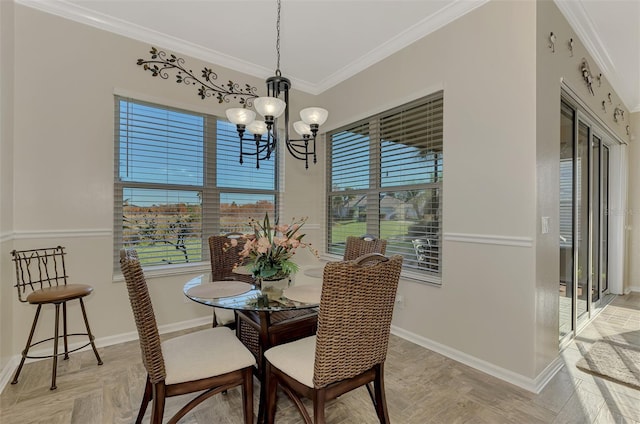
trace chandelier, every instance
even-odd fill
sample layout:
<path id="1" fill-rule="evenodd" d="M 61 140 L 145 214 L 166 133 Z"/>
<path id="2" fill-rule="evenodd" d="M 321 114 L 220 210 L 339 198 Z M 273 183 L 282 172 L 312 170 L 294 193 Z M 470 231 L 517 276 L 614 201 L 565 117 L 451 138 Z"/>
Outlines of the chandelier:
<path id="1" fill-rule="evenodd" d="M 243 156 L 255 156 L 256 169 L 260 167 L 260 161 L 270 159 L 278 144 L 278 140 L 282 137 L 289 153 L 296 159 L 305 161 L 305 168 L 308 168 L 309 156 L 313 156 L 313 163 L 317 163 L 316 148 L 316 138 L 319 128 L 326 120 L 328 116 L 328 111 L 314 106 L 300 110 L 300 121 L 293 122 L 293 129 L 301 138 L 289 138 L 289 91 L 291 87 L 290 80 L 282 76 L 280 69 L 280 32 L 281 0 L 277 0 L 276 45 L 277 61 L 275 75 L 266 79 L 267 91 L 267 96 L 254 98 L 252 102 L 258 114 L 262 116 L 265 120 L 256 120 L 256 112 L 246 108 L 231 108 L 226 111 L 226 115 L 230 122 L 235 124 L 240 140 L 240 164 L 244 163 Z M 278 127 L 278 119 L 284 115 L 284 129 L 283 134 L 279 134 Z M 243 143 L 252 141 L 255 145 L 255 151 L 244 150 Z M 253 137 L 245 136 L 246 131 L 251 133 Z"/>

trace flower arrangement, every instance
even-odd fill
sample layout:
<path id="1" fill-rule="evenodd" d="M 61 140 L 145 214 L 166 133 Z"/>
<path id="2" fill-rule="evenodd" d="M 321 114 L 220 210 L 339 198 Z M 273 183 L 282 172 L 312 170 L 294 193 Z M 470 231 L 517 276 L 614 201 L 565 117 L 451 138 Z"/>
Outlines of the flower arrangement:
<path id="1" fill-rule="evenodd" d="M 254 230 L 254 234 L 243 235 L 245 242 L 243 250 L 239 254 L 256 279 L 273 280 L 285 278 L 298 271 L 298 265 L 291 260 L 298 248 L 308 248 L 315 256 L 319 256 L 317 250 L 313 249 L 310 243 L 301 242 L 305 235 L 299 232 L 308 218 L 293 219 L 290 225 L 280 225 L 276 222 L 272 229 L 268 214 L 267 213 L 261 223 L 252 218 L 249 223 Z M 237 245 L 237 240 L 231 240 L 232 245 Z"/>

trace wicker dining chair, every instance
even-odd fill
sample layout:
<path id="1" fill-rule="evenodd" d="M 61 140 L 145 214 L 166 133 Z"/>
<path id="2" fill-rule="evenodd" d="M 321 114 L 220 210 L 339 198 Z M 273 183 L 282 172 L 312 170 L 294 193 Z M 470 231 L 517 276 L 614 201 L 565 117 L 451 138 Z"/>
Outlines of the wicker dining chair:
<path id="1" fill-rule="evenodd" d="M 398 255 L 389 258 L 376 253 L 362 256 L 358 261 L 328 263 L 325 267 L 316 335 L 271 348 L 264 353 L 267 360 L 266 381 L 267 386 L 266 423 L 274 423 L 278 385 L 282 386 L 284 391 L 294 402 L 307 424 L 321 424 L 325 423 L 324 410 L 326 402 L 358 387 L 366 385 L 374 405 L 380 423 L 389 424 L 389 419 L 384 390 L 384 363 L 386 359 L 393 309 L 403 258 Z M 314 420 L 310 416 L 299 397 L 307 397 L 313 401 Z"/>
<path id="2" fill-rule="evenodd" d="M 359 237 L 355 236 L 348 236 L 346 240 L 343 261 L 349 261 L 354 260 L 366 254 L 373 253 L 378 253 L 384 255 L 386 251 L 387 240 L 380 239 L 370 235 L 364 235 Z"/>
<path id="3" fill-rule="evenodd" d="M 233 280 L 241 281 L 249 283 L 253 283 L 253 277 L 249 275 L 245 275 L 237 274 L 233 272 L 234 267 L 242 261 L 239 254 L 243 249 L 246 239 L 239 237 L 243 234 L 234 232 L 223 235 L 213 235 L 208 238 L 210 253 L 212 281 Z M 234 327 L 235 323 L 235 314 L 233 310 L 218 308 L 214 308 L 213 313 L 213 326 L 222 325 Z M 238 243 L 235 247 L 231 245 L 231 239 L 236 239 Z"/>
<path id="4" fill-rule="evenodd" d="M 229 328 L 223 327 L 210 328 L 169 339 L 161 343 L 147 284 L 136 251 L 123 249 L 120 253 L 120 264 L 126 283 L 130 301 L 139 336 L 142 358 L 147 374 L 145 389 L 138 415 L 136 419 L 137 424 L 142 422 L 148 403 L 152 400 L 151 424 L 162 424 L 166 398 L 197 392 L 201 392 L 180 409 L 167 423 L 176 423 L 188 412 L 203 401 L 214 395 L 238 386 L 242 387 L 244 422 L 248 424 L 253 423 L 253 382 L 252 378 L 255 361 L 254 357 L 240 342 Z"/>
<path id="5" fill-rule="evenodd" d="M 18 298 L 20 302 L 37 305 L 36 312 L 21 360 L 16 370 L 11 384 L 17 384 L 20 373 L 27 358 L 52 358 L 52 367 L 51 390 L 56 389 L 57 365 L 58 356 L 63 355 L 66 361 L 70 353 L 91 345 L 99 366 L 103 364 L 94 342 L 94 337 L 90 329 L 83 298 L 91 294 L 93 290 L 92 286 L 85 284 L 68 284 L 64 258 L 66 254 L 62 246 L 50 248 L 44 248 L 19 251 L 15 250 L 11 251 L 16 270 L 16 286 L 18 293 Z M 32 342 L 43 305 L 55 305 L 54 336 L 37 342 Z M 67 303 L 74 300 L 79 301 L 86 330 L 86 333 L 69 333 L 67 323 Z M 48 341 L 53 341 L 53 354 L 44 356 L 29 356 L 29 350 L 34 346 Z M 68 340 L 69 336 L 87 336 L 88 342 L 69 351 Z M 63 334 L 59 335 L 60 313 L 60 305 L 62 305 Z M 58 353 L 58 346 L 62 337 L 64 352 Z"/>

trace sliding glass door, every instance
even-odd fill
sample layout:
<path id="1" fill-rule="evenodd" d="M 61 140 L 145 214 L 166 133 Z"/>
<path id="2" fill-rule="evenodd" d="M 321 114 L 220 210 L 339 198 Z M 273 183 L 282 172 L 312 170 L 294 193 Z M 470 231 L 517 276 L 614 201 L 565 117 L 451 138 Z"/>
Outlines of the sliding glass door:
<path id="1" fill-rule="evenodd" d="M 573 333 L 589 316 L 591 312 L 608 289 L 608 243 L 609 149 L 604 143 L 598 127 L 591 122 L 575 107 L 563 100 L 561 110 L 560 168 L 560 222 L 559 333 L 561 339 Z"/>

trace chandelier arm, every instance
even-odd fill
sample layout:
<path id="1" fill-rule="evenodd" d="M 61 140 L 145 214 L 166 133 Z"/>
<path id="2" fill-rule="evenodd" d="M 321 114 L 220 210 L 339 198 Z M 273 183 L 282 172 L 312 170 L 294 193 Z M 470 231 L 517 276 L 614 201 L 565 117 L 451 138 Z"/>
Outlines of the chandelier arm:
<path id="1" fill-rule="evenodd" d="M 238 100 L 238 102 L 246 107 L 252 106 L 252 100 L 258 97 L 257 88 L 245 83 L 244 89 L 237 83 L 230 80 L 227 84 L 222 85 L 212 82 L 219 77 L 211 68 L 205 67 L 201 70 L 202 77 L 197 77 L 193 71 L 184 67 L 185 60 L 173 54 L 167 55 L 167 53 L 156 48 L 152 47 L 150 51 L 151 59 L 138 59 L 137 65 L 142 66 L 144 70 L 150 72 L 154 78 L 158 76 L 164 79 L 169 79 L 169 70 L 176 70 L 176 83 L 188 85 L 200 85 L 197 93 L 202 100 L 208 97 L 216 97 L 219 103 L 229 103 L 231 98 Z"/>
<path id="2" fill-rule="evenodd" d="M 245 138 L 243 134 L 239 137 L 240 141 L 240 154 L 239 163 L 242 164 L 244 163 L 243 158 L 245 156 L 256 156 L 256 169 L 260 169 L 259 162 L 262 160 L 266 160 L 270 159 L 271 153 L 275 149 L 274 144 L 270 139 L 270 137 L 263 141 L 262 138 Z M 252 140 L 255 144 L 255 152 L 248 152 L 244 151 L 243 146 L 244 142 L 247 142 Z M 260 155 L 264 153 L 261 157 Z"/>
<path id="3" fill-rule="evenodd" d="M 309 137 L 309 138 L 286 140 L 285 144 L 290 154 L 296 159 L 305 161 L 305 168 L 308 168 L 308 157 L 313 155 L 313 160 L 314 164 L 317 163 L 315 137 Z M 309 141 L 313 141 L 313 150 L 309 152 Z M 298 144 L 302 142 L 303 144 Z"/>

